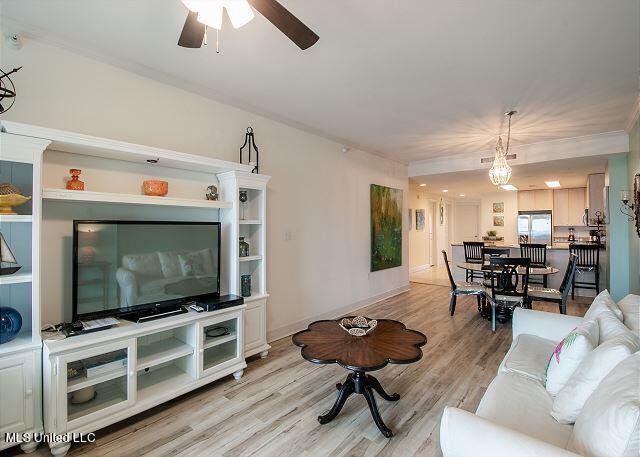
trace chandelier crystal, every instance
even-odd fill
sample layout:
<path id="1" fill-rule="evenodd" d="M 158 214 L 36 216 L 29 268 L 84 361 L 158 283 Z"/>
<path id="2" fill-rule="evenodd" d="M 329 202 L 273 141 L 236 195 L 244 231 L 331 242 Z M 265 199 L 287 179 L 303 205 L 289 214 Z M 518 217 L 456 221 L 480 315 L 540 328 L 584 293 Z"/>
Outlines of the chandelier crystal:
<path id="1" fill-rule="evenodd" d="M 504 114 L 509 117 L 509 125 L 508 130 L 507 145 L 506 150 L 503 146 L 502 138 L 498 137 L 496 148 L 496 152 L 493 164 L 489 172 L 489 176 L 492 183 L 497 186 L 506 185 L 509 181 L 512 173 L 512 169 L 507 162 L 507 156 L 510 140 L 511 116 L 517 112 L 515 111 L 510 111 Z"/>
<path id="2" fill-rule="evenodd" d="M 493 164 L 489 172 L 489 176 L 492 183 L 497 186 L 507 184 L 511 178 L 512 169 L 507 162 L 505 149 L 504 151 L 501 137 L 499 137 L 496 149 L 496 153 Z"/>

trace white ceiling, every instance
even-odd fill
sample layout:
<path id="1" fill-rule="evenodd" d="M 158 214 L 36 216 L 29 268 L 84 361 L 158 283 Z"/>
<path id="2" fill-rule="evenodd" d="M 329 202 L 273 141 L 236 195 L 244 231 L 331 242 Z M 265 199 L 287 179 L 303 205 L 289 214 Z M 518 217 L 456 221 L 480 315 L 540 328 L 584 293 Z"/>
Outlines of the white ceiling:
<path id="1" fill-rule="evenodd" d="M 221 34 L 222 54 L 216 55 L 214 45 L 196 51 L 177 47 L 176 43 L 187 11 L 179 0 L 0 0 L 6 29 L 42 37 L 104 59 L 115 64 L 231 104 L 254 111 L 403 162 L 491 149 L 499 132 L 504 131 L 502 112 L 513 107 L 519 111 L 513 122 L 513 145 L 624 129 L 638 92 L 640 60 L 640 2 L 636 0 L 399 0 L 279 0 L 321 36 L 319 42 L 307 51 L 301 51 L 260 15 L 238 31 L 227 24 Z"/>
<path id="2" fill-rule="evenodd" d="M 577 159 L 569 159 L 513 166 L 513 172 L 510 182 L 520 190 L 548 189 L 544 181 L 559 180 L 562 188 L 586 187 L 587 182 L 587 175 L 593 173 L 604 173 L 607 161 L 607 156 L 596 156 Z M 423 183 L 428 185 L 417 188 L 425 192 L 442 193 L 443 188 L 449 191 L 445 195 L 452 198 L 458 198 L 460 194 L 464 194 L 466 199 L 478 197 L 484 193 L 503 191 L 490 183 L 487 169 L 481 170 L 463 171 L 426 176 L 409 180 L 413 186 L 418 186 Z"/>

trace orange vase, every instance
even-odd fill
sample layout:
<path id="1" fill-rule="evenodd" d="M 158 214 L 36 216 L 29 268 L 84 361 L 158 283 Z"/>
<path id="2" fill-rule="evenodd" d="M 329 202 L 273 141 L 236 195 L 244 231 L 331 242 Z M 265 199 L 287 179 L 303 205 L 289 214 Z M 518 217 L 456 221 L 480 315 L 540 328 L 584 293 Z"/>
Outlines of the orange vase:
<path id="1" fill-rule="evenodd" d="M 66 188 L 69 190 L 77 190 L 81 191 L 84 190 L 84 182 L 78 179 L 81 173 L 81 169 L 70 169 L 69 171 L 71 175 L 71 179 L 66 183 Z"/>

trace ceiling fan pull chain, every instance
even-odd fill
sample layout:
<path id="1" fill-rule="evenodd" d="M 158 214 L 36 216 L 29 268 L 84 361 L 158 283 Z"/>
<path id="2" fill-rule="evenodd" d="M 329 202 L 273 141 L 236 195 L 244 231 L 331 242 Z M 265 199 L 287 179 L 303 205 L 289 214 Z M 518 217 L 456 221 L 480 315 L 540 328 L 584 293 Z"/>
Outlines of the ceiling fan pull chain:
<path id="1" fill-rule="evenodd" d="M 216 53 L 220 54 L 219 41 L 219 31 L 220 30 L 216 29 Z"/>

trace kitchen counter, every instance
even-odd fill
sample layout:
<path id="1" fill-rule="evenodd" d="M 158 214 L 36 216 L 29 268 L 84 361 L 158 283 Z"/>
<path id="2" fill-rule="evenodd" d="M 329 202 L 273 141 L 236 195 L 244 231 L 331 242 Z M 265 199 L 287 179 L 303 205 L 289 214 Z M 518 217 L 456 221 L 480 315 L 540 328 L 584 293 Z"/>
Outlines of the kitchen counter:
<path id="1" fill-rule="evenodd" d="M 565 273 L 569 257 L 568 247 L 568 243 L 559 243 L 547 247 L 547 265 L 559 269 L 559 273 L 548 276 L 548 287 L 555 288 L 559 288 Z M 451 243 L 451 270 L 455 280 L 461 282 L 465 282 L 465 270 L 456 266 L 456 263 L 465 262 L 463 243 Z M 604 252 L 604 246 L 602 246 L 600 256 L 600 290 L 606 289 L 606 282 L 608 266 L 608 259 Z M 490 247 L 503 247 L 510 250 L 510 257 L 520 257 L 520 249 L 519 245 L 505 244 L 497 245 Z M 576 296 L 595 297 L 595 290 L 576 289 Z M 580 275 L 580 282 L 593 276 L 593 272 L 583 272 L 578 274 Z"/>

